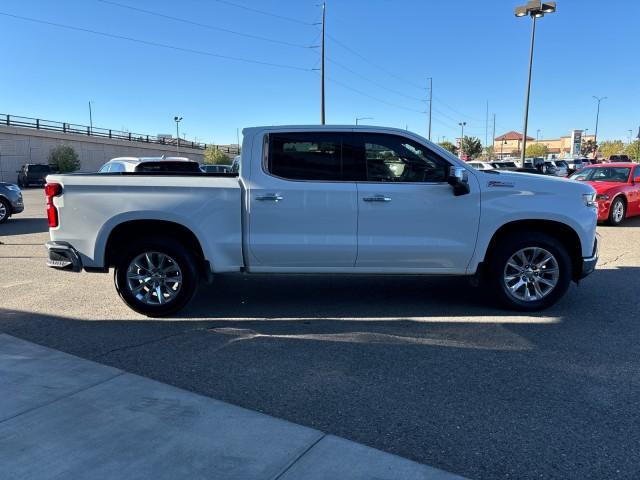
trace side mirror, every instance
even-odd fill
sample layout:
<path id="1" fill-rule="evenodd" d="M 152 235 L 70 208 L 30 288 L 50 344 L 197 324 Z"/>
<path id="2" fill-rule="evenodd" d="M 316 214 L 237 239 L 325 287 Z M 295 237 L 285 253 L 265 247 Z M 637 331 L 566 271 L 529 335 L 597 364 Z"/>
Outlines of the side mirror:
<path id="1" fill-rule="evenodd" d="M 461 167 L 455 166 L 451 166 L 449 170 L 449 174 L 447 178 L 447 182 L 453 187 L 454 195 L 458 196 L 470 193 L 470 189 L 468 181 L 468 174 L 467 170 Z"/>

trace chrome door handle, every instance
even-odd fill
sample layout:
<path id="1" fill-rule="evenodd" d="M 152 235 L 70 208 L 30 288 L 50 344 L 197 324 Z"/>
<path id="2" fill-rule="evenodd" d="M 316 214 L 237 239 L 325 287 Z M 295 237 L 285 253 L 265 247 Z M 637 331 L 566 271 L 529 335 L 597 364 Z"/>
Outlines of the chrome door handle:
<path id="1" fill-rule="evenodd" d="M 383 195 L 374 195 L 376 196 L 368 197 L 363 197 L 363 201 L 370 202 L 390 202 L 391 198 L 387 196 Z"/>
<path id="2" fill-rule="evenodd" d="M 283 196 L 279 194 L 265 194 L 263 195 L 258 195 L 254 198 L 259 201 L 273 201 L 277 202 L 283 200 Z"/>

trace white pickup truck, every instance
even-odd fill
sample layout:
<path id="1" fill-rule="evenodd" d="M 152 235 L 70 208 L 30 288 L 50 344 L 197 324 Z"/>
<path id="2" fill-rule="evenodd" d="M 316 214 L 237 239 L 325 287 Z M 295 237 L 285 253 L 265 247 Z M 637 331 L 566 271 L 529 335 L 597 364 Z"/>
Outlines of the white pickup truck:
<path id="1" fill-rule="evenodd" d="M 475 277 L 505 306 L 522 310 L 542 309 L 559 300 L 570 284 L 593 272 L 597 259 L 595 191 L 588 185 L 570 180 L 496 170 L 476 171 L 445 150 L 408 131 L 387 128 L 342 126 L 288 126 L 245 128 L 239 174 L 178 174 L 120 173 L 48 175 L 46 193 L 51 242 L 47 242 L 49 266 L 61 269 L 106 272 L 114 266 L 116 290 L 130 308 L 152 317 L 173 314 L 190 300 L 201 280 L 211 281 L 219 273 L 305 273 L 462 275 Z"/>

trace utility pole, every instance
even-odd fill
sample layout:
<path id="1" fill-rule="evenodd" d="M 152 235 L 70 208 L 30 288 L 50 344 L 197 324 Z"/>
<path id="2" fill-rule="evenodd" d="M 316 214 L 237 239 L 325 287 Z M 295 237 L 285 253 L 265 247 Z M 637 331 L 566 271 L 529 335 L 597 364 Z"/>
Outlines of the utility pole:
<path id="1" fill-rule="evenodd" d="M 496 119 L 496 115 L 494 112 L 493 117 L 493 125 L 492 142 L 492 147 L 494 147 L 495 141 L 495 137 Z M 495 153 L 494 151 L 493 153 Z"/>
<path id="2" fill-rule="evenodd" d="M 629 136 L 628 134 L 629 141 L 629 145 L 631 144 L 632 132 L 634 130 L 630 129 L 628 130 Z"/>
<path id="3" fill-rule="evenodd" d="M 432 77 L 428 77 L 429 83 L 429 114 L 428 135 L 428 140 L 432 141 L 431 140 L 432 122 Z"/>
<path id="4" fill-rule="evenodd" d="M 325 125 L 325 38 L 326 16 L 326 4 L 327 3 L 323 2 L 322 7 L 322 32 L 321 55 L 321 125 Z"/>
<path id="5" fill-rule="evenodd" d="M 485 149 L 488 148 L 488 132 L 489 116 L 488 99 L 486 102 L 486 108 L 485 127 Z"/>
<path id="6" fill-rule="evenodd" d="M 92 116 L 92 108 L 91 101 L 89 101 L 89 108 L 90 126 L 90 132 L 91 134 L 93 129 Z"/>

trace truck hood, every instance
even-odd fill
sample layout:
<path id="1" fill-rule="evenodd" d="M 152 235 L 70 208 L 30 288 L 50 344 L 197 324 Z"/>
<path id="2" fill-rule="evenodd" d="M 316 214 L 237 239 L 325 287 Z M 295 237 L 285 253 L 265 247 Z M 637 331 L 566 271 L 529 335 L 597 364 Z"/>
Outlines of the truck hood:
<path id="1" fill-rule="evenodd" d="M 477 177 L 483 188 L 487 189 L 500 188 L 514 188 L 520 190 L 528 190 L 535 193 L 553 192 L 572 190 L 578 193 L 593 193 L 594 189 L 588 182 L 581 182 L 561 177 L 521 172 L 502 171 L 491 173 L 492 171 L 487 172 L 479 171 Z"/>

